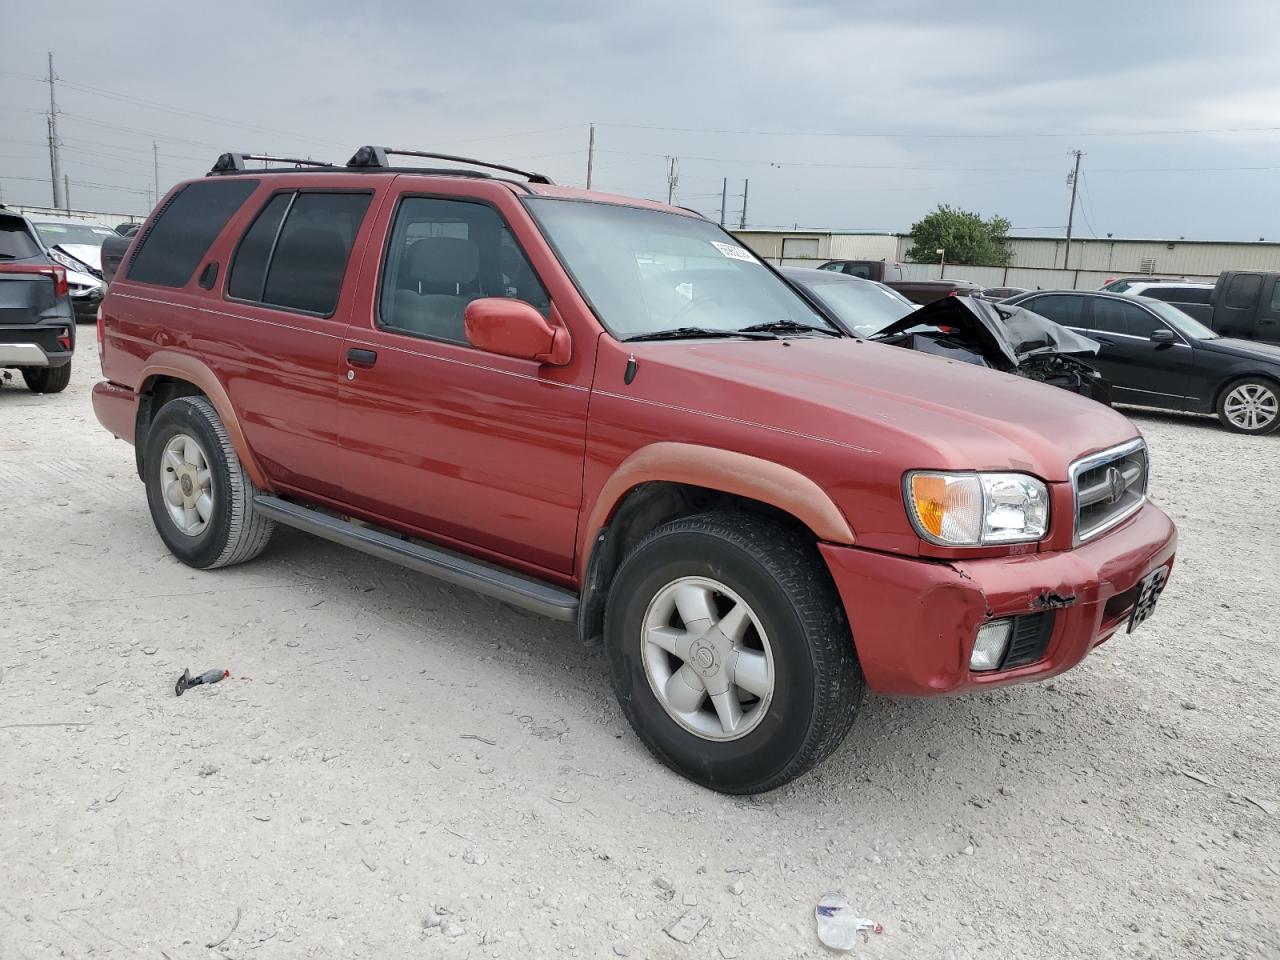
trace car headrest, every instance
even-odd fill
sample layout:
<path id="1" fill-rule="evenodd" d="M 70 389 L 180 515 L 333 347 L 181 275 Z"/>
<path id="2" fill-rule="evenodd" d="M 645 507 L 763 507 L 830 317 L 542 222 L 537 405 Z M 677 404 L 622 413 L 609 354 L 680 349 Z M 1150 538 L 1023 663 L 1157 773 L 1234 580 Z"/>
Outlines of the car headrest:
<path id="1" fill-rule="evenodd" d="M 479 267 L 479 257 L 477 245 L 469 240 L 450 237 L 428 237 L 419 240 L 411 246 L 408 267 L 407 287 L 418 283 L 435 285 L 444 284 L 457 285 L 468 284 L 476 278 Z"/>

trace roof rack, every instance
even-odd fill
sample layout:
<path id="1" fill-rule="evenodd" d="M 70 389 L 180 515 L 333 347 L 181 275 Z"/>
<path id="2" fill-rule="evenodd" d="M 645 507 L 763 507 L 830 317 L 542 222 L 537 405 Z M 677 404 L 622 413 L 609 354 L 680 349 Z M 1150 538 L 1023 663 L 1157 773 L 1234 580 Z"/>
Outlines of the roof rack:
<path id="1" fill-rule="evenodd" d="M 207 175 L 217 175 L 229 173 L 238 173 L 246 171 L 246 161 L 256 161 L 294 164 L 295 167 L 314 167 L 333 168 L 336 164 L 309 159 L 242 153 L 227 152 L 220 155 Z"/>
<path id="2" fill-rule="evenodd" d="M 447 154 L 412 150 L 406 150 L 366 145 L 359 148 L 347 163 L 348 168 L 392 168 L 387 159 L 388 155 L 397 156 L 407 156 L 448 161 L 497 170 L 522 176 L 532 183 L 552 185 L 553 181 L 547 176 L 500 164 Z"/>

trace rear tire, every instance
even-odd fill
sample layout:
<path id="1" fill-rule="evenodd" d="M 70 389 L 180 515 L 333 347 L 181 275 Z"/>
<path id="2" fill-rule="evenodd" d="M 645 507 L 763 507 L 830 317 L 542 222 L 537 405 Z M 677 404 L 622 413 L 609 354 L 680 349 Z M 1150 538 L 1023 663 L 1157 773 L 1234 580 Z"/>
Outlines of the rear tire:
<path id="1" fill-rule="evenodd" d="M 1275 382 L 1263 378 L 1247 377 L 1229 383 L 1222 391 L 1217 404 L 1217 415 L 1222 425 L 1231 431 L 1251 435 L 1264 435 L 1275 431 L 1280 425 L 1280 389 Z"/>
<path id="2" fill-rule="evenodd" d="M 786 525 L 750 513 L 709 513 L 674 521 L 651 532 L 624 560 L 610 588 L 605 621 L 605 644 L 616 696 L 637 735 L 660 761 L 699 784 L 726 794 L 751 794 L 772 790 L 803 774 L 835 750 L 849 730 L 862 699 L 864 684 L 842 605 L 829 574 L 810 540 Z"/>
<path id="3" fill-rule="evenodd" d="M 148 502 L 157 532 L 173 554 L 184 563 L 202 570 L 238 564 L 256 557 L 265 548 L 274 529 L 274 521 L 257 513 L 253 498 L 255 490 L 212 404 L 204 396 L 184 396 L 173 400 L 163 406 L 148 430 L 143 470 Z"/>
<path id="4" fill-rule="evenodd" d="M 56 393 L 61 392 L 68 386 L 71 376 L 71 361 L 57 367 L 28 367 L 20 368 L 23 378 L 29 390 L 36 393 Z"/>

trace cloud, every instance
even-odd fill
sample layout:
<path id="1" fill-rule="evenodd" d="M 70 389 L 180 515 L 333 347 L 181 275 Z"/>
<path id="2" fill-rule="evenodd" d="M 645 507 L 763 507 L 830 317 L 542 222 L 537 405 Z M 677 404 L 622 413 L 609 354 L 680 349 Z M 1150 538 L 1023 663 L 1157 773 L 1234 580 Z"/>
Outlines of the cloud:
<path id="1" fill-rule="evenodd" d="M 66 5 L 28 8 L 7 20 L 6 72 L 40 75 L 50 45 L 66 83 L 60 93 L 66 166 L 78 204 L 141 211 L 152 179 L 151 138 L 160 144 L 162 190 L 179 178 L 200 175 L 221 149 L 273 151 L 343 160 L 362 142 L 466 152 L 542 169 L 560 181 L 583 181 L 588 122 L 598 122 L 596 185 L 615 192 L 665 199 L 667 156 L 681 157 L 679 200 L 717 215 L 722 177 L 736 194 L 749 177 L 751 222 L 904 229 L 940 201 L 1009 217 L 1018 227 L 1065 224 L 1069 149 L 1084 149 L 1089 221 L 1097 232 L 1223 237 L 1272 234 L 1264 218 L 1280 199 L 1280 178 L 1263 172 L 1198 169 L 1270 165 L 1276 134 L 1128 136 L 1138 131 L 1280 125 L 1270 38 L 1280 26 L 1280 5 L 1254 0 L 1225 0 L 1209 8 L 1183 0 L 1147 5 L 1084 0 L 1066 7 L 997 0 L 965 5 L 928 0 L 849 4 L 846 0 L 740 0 L 733 4 L 657 0 L 635 5 L 552 0 L 535 4 L 498 0 L 472 5 L 380 0 L 355 5 L 335 0 L 223 1 L 215 17 L 199 4 L 138 0 L 109 9 L 85 4 L 74 31 L 65 30 Z M 7 151 L 0 172 L 7 199 L 48 200 L 43 154 L 45 87 L 28 80 L 2 78 Z M 138 99 L 173 105 L 174 110 L 153 109 Z"/>

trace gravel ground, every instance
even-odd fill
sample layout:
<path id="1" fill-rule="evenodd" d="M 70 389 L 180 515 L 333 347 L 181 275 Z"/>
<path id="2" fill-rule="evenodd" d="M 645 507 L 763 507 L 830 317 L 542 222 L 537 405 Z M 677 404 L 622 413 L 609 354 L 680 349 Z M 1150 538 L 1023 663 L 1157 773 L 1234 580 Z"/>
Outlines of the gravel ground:
<path id="1" fill-rule="evenodd" d="M 216 573 L 193 572 L 170 557 L 153 531 L 130 449 L 97 426 L 87 396 L 98 367 L 87 327 L 70 390 L 40 398 L 9 381 L 0 391 L 0 957 L 294 958 L 515 957 L 779 958 L 821 956 L 812 911 L 820 895 L 843 890 L 858 911 L 884 925 L 854 955 L 885 958 L 1280 957 L 1280 649 L 1275 578 L 1280 559 L 1274 503 L 1280 484 L 1280 438 L 1238 438 L 1199 418 L 1134 414 L 1154 449 L 1154 494 L 1181 526 L 1181 557 L 1157 615 L 1134 636 L 1118 636 L 1079 668 L 1053 682 L 940 701 L 869 700 L 839 753 L 799 783 L 755 799 L 727 799 L 693 786 L 651 761 L 614 706 L 601 653 L 580 648 L 571 629 L 286 530 L 257 562 Z M 229 668 L 233 679 L 174 698 L 172 685 L 183 669 Z M 710 919 L 688 945 L 664 931 L 688 911 Z"/>

